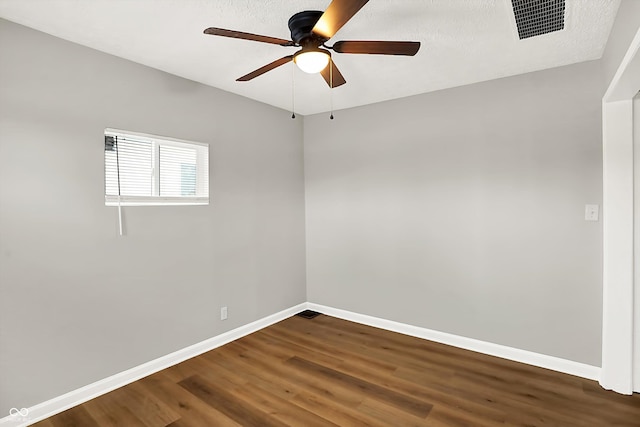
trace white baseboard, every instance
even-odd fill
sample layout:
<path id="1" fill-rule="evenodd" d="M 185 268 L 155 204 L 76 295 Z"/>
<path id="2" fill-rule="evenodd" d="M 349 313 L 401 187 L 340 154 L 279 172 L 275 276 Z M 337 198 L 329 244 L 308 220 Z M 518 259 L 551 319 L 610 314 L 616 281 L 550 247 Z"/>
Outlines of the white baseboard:
<path id="1" fill-rule="evenodd" d="M 285 319 L 305 309 L 309 309 L 335 317 L 375 327 L 494 356 L 585 378 L 598 381 L 601 368 L 560 358 L 437 331 L 361 314 L 313 303 L 302 303 L 222 334 L 127 370 L 26 409 L 28 413 L 25 417 L 12 409 L 13 414 L 0 419 L 0 426 L 22 427 L 30 425 L 135 381 L 233 341 Z"/>
<path id="2" fill-rule="evenodd" d="M 307 308 L 307 303 L 302 303 L 261 319 L 169 354 L 80 388 L 29 408 L 12 409 L 12 415 L 0 419 L 0 426 L 22 427 L 27 426 L 73 407 L 135 381 L 240 338 L 285 319 Z M 22 410 L 25 417 L 17 411 Z"/>
<path id="3" fill-rule="evenodd" d="M 392 321 L 313 303 L 308 303 L 309 309 L 335 317 L 407 335 L 421 338 L 489 355 L 544 368 L 593 380 L 599 380 L 601 368 L 594 366 L 547 355 L 455 335 Z"/>

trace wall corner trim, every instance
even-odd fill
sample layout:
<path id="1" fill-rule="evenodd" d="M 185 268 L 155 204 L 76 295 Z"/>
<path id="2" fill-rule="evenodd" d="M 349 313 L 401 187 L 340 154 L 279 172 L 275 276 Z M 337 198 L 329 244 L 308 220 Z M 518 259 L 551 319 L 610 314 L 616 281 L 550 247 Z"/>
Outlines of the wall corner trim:
<path id="1" fill-rule="evenodd" d="M 493 343 L 478 340 L 406 324 L 325 306 L 313 303 L 308 303 L 308 309 L 335 317 L 395 332 L 485 354 L 556 371 L 592 380 L 599 381 L 601 368 L 586 364 Z"/>
<path id="2" fill-rule="evenodd" d="M 0 426 L 20 427 L 27 426 L 64 411 L 80 404 L 157 372 L 238 339 L 292 316 L 307 308 L 307 303 L 302 303 L 289 308 L 224 333 L 158 358 L 90 384 L 36 405 L 28 409 L 28 415 L 24 417 L 20 416 L 16 417 L 8 416 L 0 419 Z"/>

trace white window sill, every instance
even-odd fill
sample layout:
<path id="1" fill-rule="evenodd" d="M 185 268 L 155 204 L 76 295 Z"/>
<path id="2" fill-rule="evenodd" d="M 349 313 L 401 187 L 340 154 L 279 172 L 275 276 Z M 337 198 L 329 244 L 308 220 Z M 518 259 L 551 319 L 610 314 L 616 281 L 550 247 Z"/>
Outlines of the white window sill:
<path id="1" fill-rule="evenodd" d="M 209 205 L 209 197 L 138 197 L 124 196 L 120 197 L 120 201 L 118 201 L 118 196 L 105 196 L 105 206 L 165 206 L 194 205 L 192 206 L 205 205 Z"/>

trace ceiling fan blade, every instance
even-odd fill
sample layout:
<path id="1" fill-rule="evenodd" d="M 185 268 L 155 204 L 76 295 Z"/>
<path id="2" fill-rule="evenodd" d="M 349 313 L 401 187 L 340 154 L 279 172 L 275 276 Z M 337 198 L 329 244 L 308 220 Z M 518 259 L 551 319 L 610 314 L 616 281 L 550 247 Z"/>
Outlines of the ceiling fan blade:
<path id="1" fill-rule="evenodd" d="M 204 34 L 221 36 L 261 42 L 275 44 L 283 46 L 293 46 L 295 45 L 292 41 L 283 39 L 266 36 L 259 35 L 237 31 L 211 27 L 204 30 Z"/>
<path id="2" fill-rule="evenodd" d="M 320 72 L 322 76 L 330 87 L 333 88 L 340 86 L 346 83 L 346 81 L 341 73 L 336 66 L 332 59 L 330 59 L 330 63 Z M 333 77 L 333 83 L 332 85 L 331 79 Z"/>
<path id="3" fill-rule="evenodd" d="M 333 51 L 340 53 L 363 54 L 401 55 L 413 56 L 417 53 L 420 47 L 420 42 L 394 41 L 338 41 L 333 46 Z"/>
<path id="4" fill-rule="evenodd" d="M 313 28 L 312 33 L 319 35 L 327 39 L 327 40 L 334 36 L 341 27 L 347 22 L 369 1 L 367 0 L 333 0 Z"/>
<path id="5" fill-rule="evenodd" d="M 263 74 L 276 68 L 289 62 L 293 59 L 293 55 L 289 55 L 279 59 L 256 70 L 237 79 L 236 81 L 248 81 Z"/>

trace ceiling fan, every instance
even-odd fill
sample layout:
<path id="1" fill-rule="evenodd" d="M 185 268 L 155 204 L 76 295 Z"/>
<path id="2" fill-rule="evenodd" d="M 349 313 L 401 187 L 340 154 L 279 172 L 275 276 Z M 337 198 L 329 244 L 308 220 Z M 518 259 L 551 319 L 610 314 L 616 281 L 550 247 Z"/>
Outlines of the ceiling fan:
<path id="1" fill-rule="evenodd" d="M 404 41 L 339 41 L 330 46 L 324 44 L 366 4 L 369 0 L 333 0 L 325 11 L 303 11 L 295 14 L 288 20 L 288 26 L 291 32 L 291 40 L 283 39 L 212 27 L 204 30 L 205 34 L 249 40 L 289 47 L 301 47 L 296 53 L 282 57 L 237 79 L 237 81 L 248 81 L 289 62 L 294 61 L 302 71 L 309 73 L 320 73 L 324 79 L 331 88 L 343 85 L 346 81 L 332 60 L 330 50 L 339 53 L 363 54 L 399 55 L 414 56 L 420 48 L 420 42 Z"/>

